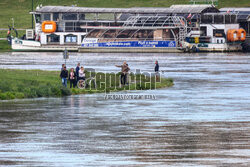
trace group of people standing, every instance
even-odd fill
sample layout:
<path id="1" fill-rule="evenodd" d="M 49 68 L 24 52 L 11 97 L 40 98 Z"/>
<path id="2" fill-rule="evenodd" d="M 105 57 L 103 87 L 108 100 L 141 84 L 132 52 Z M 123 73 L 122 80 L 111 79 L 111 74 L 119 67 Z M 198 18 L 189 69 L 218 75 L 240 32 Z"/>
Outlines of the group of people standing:
<path id="1" fill-rule="evenodd" d="M 77 84 L 78 81 L 81 80 L 85 80 L 85 73 L 84 68 L 82 65 L 80 68 L 80 63 L 78 63 L 76 68 L 74 71 L 74 68 L 71 68 L 69 73 L 68 71 L 65 64 L 62 64 L 62 66 L 60 76 L 61 77 L 63 86 L 67 87 L 67 82 L 69 79 L 70 83 L 70 88 L 75 88 Z"/>
<path id="2" fill-rule="evenodd" d="M 70 71 L 69 73 L 65 65 L 66 64 L 62 64 L 62 66 L 60 76 L 61 77 L 63 86 L 67 87 L 67 80 L 71 81 L 70 82 L 70 88 L 75 88 L 79 80 L 85 80 L 85 73 L 84 68 L 82 65 L 80 68 L 80 63 L 78 63 L 76 69 L 75 67 L 75 71 L 74 68 L 69 69 L 71 70 Z M 121 74 L 120 81 L 122 86 L 124 86 L 128 84 L 128 76 L 130 69 L 126 61 L 124 61 L 122 65 L 116 65 L 116 67 L 120 67 L 121 69 Z M 156 75 L 158 79 L 159 70 L 159 66 L 158 61 L 155 61 L 155 66 L 154 70 L 156 74 Z"/>

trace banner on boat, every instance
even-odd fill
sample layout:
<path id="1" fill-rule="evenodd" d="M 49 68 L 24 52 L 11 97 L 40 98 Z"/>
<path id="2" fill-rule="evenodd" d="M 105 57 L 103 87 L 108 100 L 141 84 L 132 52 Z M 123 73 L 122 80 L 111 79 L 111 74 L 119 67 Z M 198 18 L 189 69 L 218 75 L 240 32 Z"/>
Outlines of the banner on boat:
<path id="1" fill-rule="evenodd" d="M 174 41 L 128 41 L 124 42 L 110 42 L 96 43 L 98 42 L 92 43 L 82 43 L 81 47 L 176 47 L 176 42 Z"/>

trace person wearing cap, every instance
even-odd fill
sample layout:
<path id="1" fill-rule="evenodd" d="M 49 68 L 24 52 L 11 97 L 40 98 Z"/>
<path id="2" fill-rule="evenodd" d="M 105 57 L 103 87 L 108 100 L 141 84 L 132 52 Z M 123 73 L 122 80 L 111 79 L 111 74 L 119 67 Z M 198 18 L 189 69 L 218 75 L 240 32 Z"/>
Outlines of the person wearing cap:
<path id="1" fill-rule="evenodd" d="M 67 82 L 68 72 L 66 68 L 66 66 L 64 66 L 62 72 L 61 70 L 60 76 L 62 80 L 62 85 L 66 87 L 67 87 Z"/>

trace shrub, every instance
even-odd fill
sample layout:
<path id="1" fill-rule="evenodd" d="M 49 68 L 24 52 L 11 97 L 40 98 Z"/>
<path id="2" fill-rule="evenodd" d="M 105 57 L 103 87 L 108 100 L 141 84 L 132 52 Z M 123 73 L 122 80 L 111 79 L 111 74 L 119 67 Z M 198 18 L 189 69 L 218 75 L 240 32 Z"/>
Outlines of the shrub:
<path id="1" fill-rule="evenodd" d="M 39 87 L 38 87 L 36 91 L 37 96 L 40 97 L 48 97 L 52 95 L 52 93 L 50 89 L 50 87 L 44 85 Z"/>
<path id="2" fill-rule="evenodd" d="M 25 97 L 32 98 L 38 97 L 37 96 L 35 88 L 31 87 L 32 88 L 24 88 L 23 92 L 24 92 Z"/>
<path id="3" fill-rule="evenodd" d="M 15 97 L 14 93 L 10 92 L 6 92 L 4 93 L 0 93 L 0 99 L 3 100 L 15 99 Z"/>
<path id="4" fill-rule="evenodd" d="M 53 86 L 51 89 L 52 94 L 55 96 L 61 96 L 62 94 L 62 92 L 60 88 L 56 86 Z"/>
<path id="5" fill-rule="evenodd" d="M 61 86 L 60 90 L 61 88 L 61 93 L 63 96 L 67 96 L 72 94 L 70 89 L 63 86 Z"/>
<path id="6" fill-rule="evenodd" d="M 25 98 L 25 97 L 24 93 L 16 92 L 14 93 L 16 98 L 21 99 Z"/>
<path id="7" fill-rule="evenodd" d="M 0 93 L 0 99 L 2 100 L 6 100 L 7 98 L 6 94 L 4 93 Z"/>
<path id="8" fill-rule="evenodd" d="M 1 89 L 3 93 L 4 92 L 10 91 L 10 87 L 12 87 L 9 85 L 11 84 L 6 81 L 2 81 L 1 83 L 0 81 L 0 91 Z"/>
<path id="9" fill-rule="evenodd" d="M 6 95 L 7 99 L 15 99 L 15 95 L 11 92 L 6 92 Z"/>

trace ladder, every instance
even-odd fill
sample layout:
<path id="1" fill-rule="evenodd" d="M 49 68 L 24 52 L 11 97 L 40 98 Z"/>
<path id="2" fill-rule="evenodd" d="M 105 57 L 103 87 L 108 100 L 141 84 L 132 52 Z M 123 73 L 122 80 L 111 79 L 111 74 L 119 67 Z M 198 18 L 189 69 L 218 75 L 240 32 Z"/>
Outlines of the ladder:
<path id="1" fill-rule="evenodd" d="M 187 35 L 187 28 L 185 27 L 180 27 L 179 32 L 179 45 L 182 44 L 182 47 L 185 41 L 185 39 Z"/>

